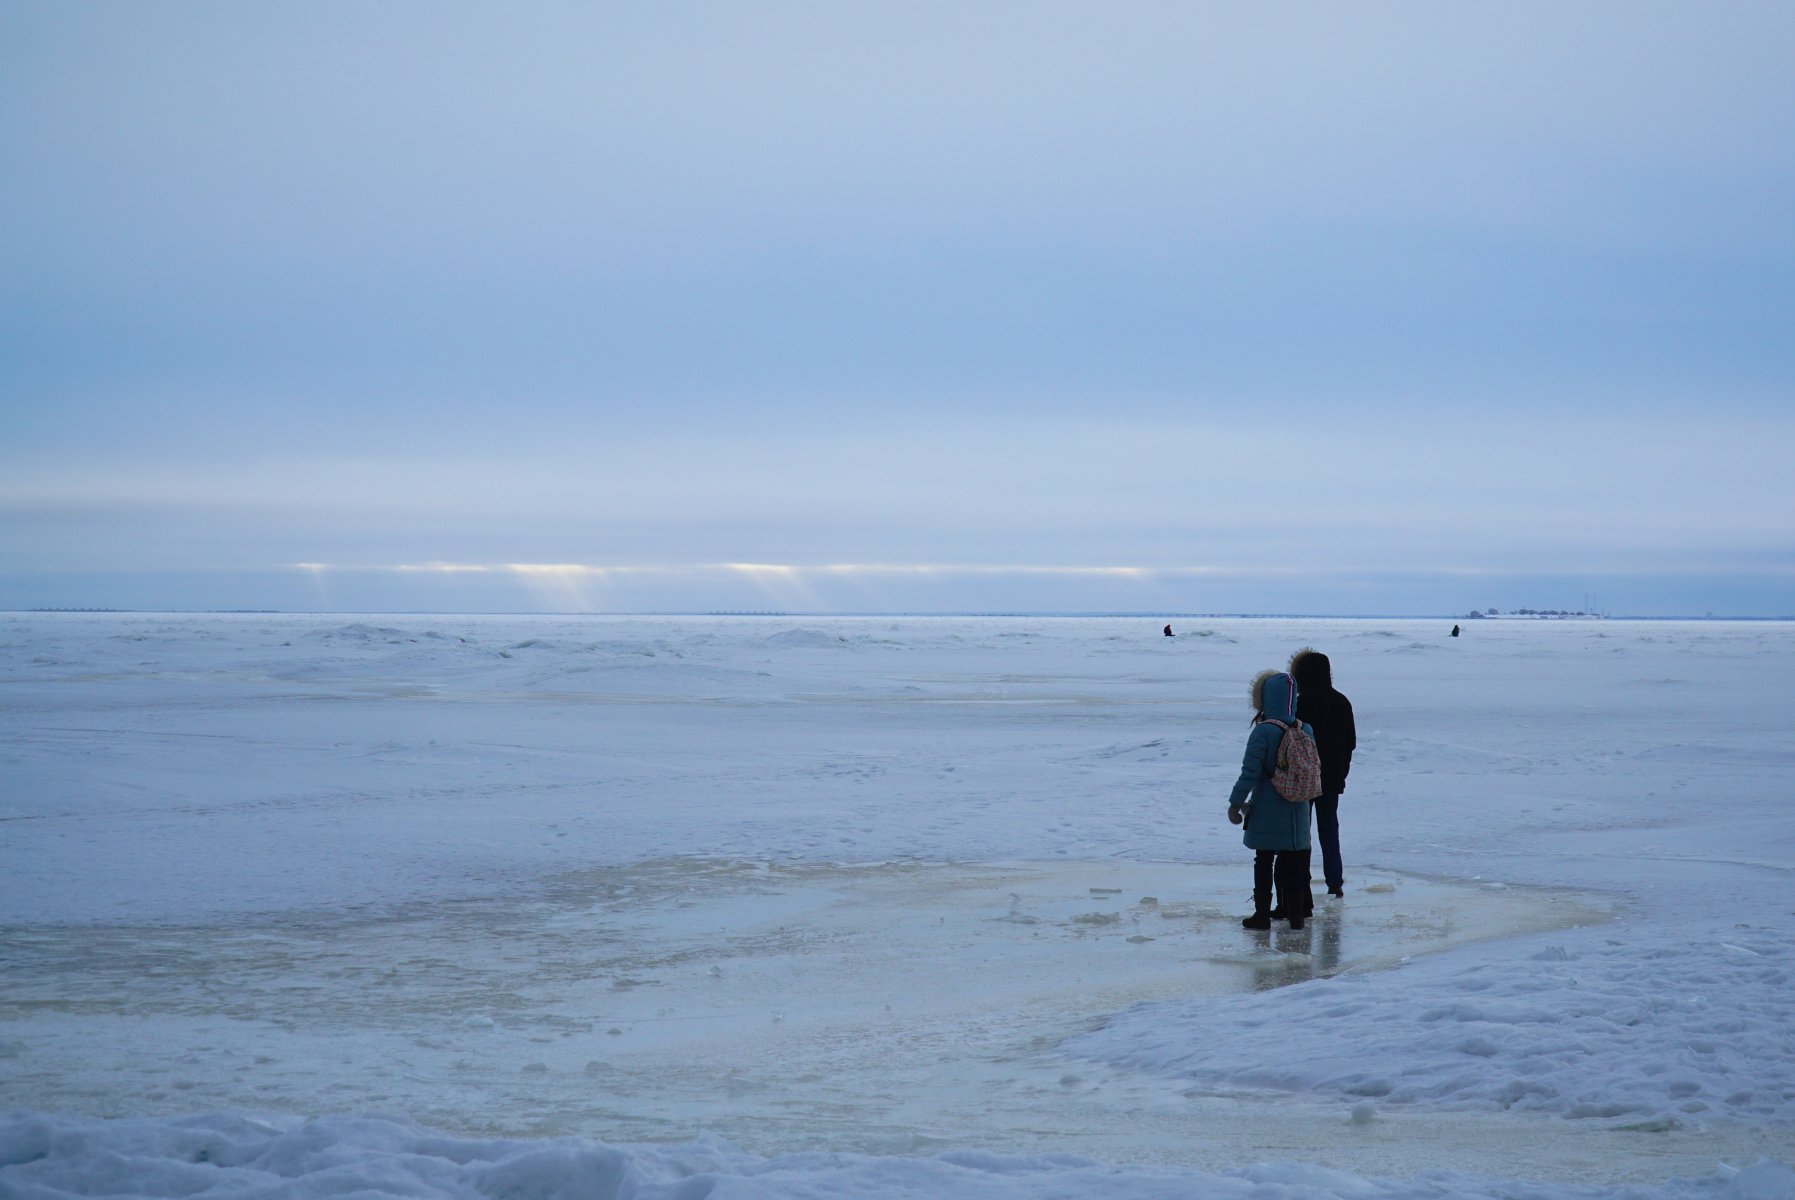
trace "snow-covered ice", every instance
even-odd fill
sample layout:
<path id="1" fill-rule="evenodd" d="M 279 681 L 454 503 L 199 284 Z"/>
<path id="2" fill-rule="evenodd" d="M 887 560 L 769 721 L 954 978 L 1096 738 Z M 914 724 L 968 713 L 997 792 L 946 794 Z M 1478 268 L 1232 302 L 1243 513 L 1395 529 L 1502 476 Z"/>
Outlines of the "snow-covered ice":
<path id="1" fill-rule="evenodd" d="M 1475 623 L 1450 641 L 1447 622 L 1187 620 L 1174 640 L 1149 619 L 380 617 L 21 614 L 0 617 L 0 953 L 0 1195 L 84 1194 L 731 1195 L 1795 1196 L 1795 867 L 1794 626 L 1720 623 Z M 1246 731 L 1245 681 L 1306 643 L 1327 651 L 1359 714 L 1361 744 L 1342 811 L 1349 889 L 1301 933 L 1241 931 L 1249 858 L 1221 814 Z"/>

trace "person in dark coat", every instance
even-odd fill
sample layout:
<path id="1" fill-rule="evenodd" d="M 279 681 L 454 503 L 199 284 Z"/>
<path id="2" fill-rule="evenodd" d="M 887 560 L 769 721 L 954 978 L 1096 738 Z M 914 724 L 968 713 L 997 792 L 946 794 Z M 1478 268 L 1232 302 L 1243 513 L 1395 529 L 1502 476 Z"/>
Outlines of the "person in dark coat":
<path id="1" fill-rule="evenodd" d="M 1320 760 L 1323 794 L 1313 802 L 1326 885 L 1330 896 L 1343 896 L 1343 867 L 1339 840 L 1338 805 L 1346 784 L 1356 740 L 1353 708 L 1347 697 L 1333 687 L 1330 661 L 1326 655 L 1307 647 L 1293 655 L 1289 669 L 1298 686 L 1298 716 L 1312 727 Z"/>
<path id="2" fill-rule="evenodd" d="M 1274 917 L 1272 903 L 1275 890 L 1278 903 L 1277 916 L 1289 918 L 1291 928 L 1301 930 L 1313 906 L 1306 866 L 1310 843 L 1310 802 L 1288 802 L 1271 782 L 1285 728 L 1297 723 L 1296 683 L 1288 673 L 1269 670 L 1260 673 L 1253 681 L 1250 698 L 1256 711 L 1243 758 L 1243 769 L 1229 796 L 1228 818 L 1233 824 L 1244 825 L 1243 843 L 1255 851 L 1253 904 L 1255 912 L 1241 923 L 1248 929 L 1268 930 Z"/>

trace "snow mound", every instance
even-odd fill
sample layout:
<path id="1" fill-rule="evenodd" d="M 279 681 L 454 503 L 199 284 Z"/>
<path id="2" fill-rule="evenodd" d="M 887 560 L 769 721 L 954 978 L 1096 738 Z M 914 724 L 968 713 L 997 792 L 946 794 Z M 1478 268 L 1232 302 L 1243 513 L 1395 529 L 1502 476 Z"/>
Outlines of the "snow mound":
<path id="1" fill-rule="evenodd" d="M 771 635 L 766 640 L 769 645 L 783 648 L 814 649 L 834 649 L 850 645 L 849 639 L 814 628 L 795 628 Z"/>
<path id="2" fill-rule="evenodd" d="M 1710 1118 L 1758 1124 L 1795 1122 L 1795 949 L 1795 933 L 1764 928 L 1738 931 L 1729 941 L 1661 943 L 1648 950 L 1585 930 L 1574 951 L 1561 944 L 1457 952 L 1394 971 L 1316 980 L 1265 993 L 1140 1006 L 1064 1046 L 1075 1055 L 1215 1087 L 1268 1087 L 1462 1111 L 1518 1110 L 1603 1120 L 1636 1129 L 1700 1128 Z"/>
<path id="3" fill-rule="evenodd" d="M 392 644 L 402 644 L 417 641 L 416 633 L 392 627 L 378 626 L 365 623 L 353 623 L 332 629 L 314 630 L 300 635 L 304 641 L 327 644 L 340 643 L 362 645 L 379 643 Z"/>

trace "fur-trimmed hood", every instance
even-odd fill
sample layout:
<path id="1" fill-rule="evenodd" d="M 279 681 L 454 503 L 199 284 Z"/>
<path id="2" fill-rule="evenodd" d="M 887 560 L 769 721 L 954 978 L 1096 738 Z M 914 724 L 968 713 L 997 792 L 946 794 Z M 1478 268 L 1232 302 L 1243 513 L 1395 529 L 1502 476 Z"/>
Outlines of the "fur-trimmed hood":
<path id="1" fill-rule="evenodd" d="M 1296 720 L 1297 684 L 1289 673 L 1275 670 L 1267 670 L 1259 673 L 1252 682 L 1251 697 L 1253 707 L 1259 715 L 1289 724 Z"/>
<path id="2" fill-rule="evenodd" d="M 1293 655 L 1289 664 L 1289 671 L 1301 692 L 1318 692 L 1332 689 L 1331 661 L 1325 654 L 1305 646 Z"/>

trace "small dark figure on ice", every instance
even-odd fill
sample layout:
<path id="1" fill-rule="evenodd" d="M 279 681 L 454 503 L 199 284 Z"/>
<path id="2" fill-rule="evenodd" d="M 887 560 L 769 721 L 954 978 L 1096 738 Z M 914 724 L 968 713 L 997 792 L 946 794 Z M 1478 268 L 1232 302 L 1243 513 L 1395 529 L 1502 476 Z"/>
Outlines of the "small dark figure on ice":
<path id="1" fill-rule="evenodd" d="M 1171 637 L 1175 636 L 1171 625 L 1169 624 L 1164 626 L 1163 636 L 1167 637 Z"/>
<path id="2" fill-rule="evenodd" d="M 1459 625 L 1455 624 L 1452 628 L 1450 635 L 1451 637 L 1456 638 L 1460 636 L 1461 631 Z"/>

